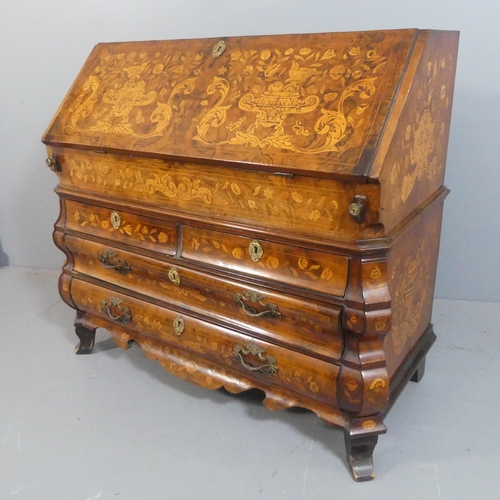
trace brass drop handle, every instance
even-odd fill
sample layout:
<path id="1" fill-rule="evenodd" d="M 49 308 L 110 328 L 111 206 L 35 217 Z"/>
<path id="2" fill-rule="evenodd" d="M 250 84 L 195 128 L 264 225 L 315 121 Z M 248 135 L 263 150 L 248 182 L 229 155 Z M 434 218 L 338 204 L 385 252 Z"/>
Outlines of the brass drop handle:
<path id="1" fill-rule="evenodd" d="M 256 240 L 252 240 L 254 241 L 251 241 L 248 248 L 250 256 L 253 262 L 258 262 L 261 258 L 263 256 L 264 252 L 262 245 Z"/>
<path id="2" fill-rule="evenodd" d="M 180 285 L 181 279 L 178 270 L 175 268 L 171 268 L 168 272 L 168 277 L 170 281 L 174 284 L 178 286 Z"/>
<path id="3" fill-rule="evenodd" d="M 264 318 L 278 318 L 282 316 L 277 305 L 273 303 L 263 304 L 264 297 L 257 292 L 247 291 L 243 294 L 239 293 L 235 293 L 234 299 L 235 303 L 240 306 L 244 313 L 249 317 Z M 252 302 L 256 302 L 266 309 L 260 312 L 253 308 L 248 306 L 244 301 Z"/>
<path id="4" fill-rule="evenodd" d="M 249 371 L 270 374 L 278 374 L 278 368 L 276 359 L 270 355 L 265 356 L 265 351 L 253 344 L 248 344 L 245 346 L 235 345 L 233 349 L 233 359 Z M 243 359 L 243 355 L 248 355 L 257 356 L 259 361 L 264 362 L 262 364 L 255 366 L 248 363 Z"/>
<path id="5" fill-rule="evenodd" d="M 107 250 L 104 252 L 98 252 L 98 258 L 104 268 L 108 269 L 112 269 L 120 273 L 126 273 L 130 272 L 130 268 L 127 264 L 123 259 L 117 259 L 118 253 L 111 250 Z M 113 260 L 116 259 L 116 264 L 109 261 Z"/>
<path id="6" fill-rule="evenodd" d="M 181 316 L 177 316 L 173 321 L 173 328 L 175 333 L 179 336 L 183 333 L 185 328 L 185 324 L 183 319 Z"/>
<path id="7" fill-rule="evenodd" d="M 130 323 L 132 320 L 131 314 L 129 308 L 121 305 L 123 301 L 114 297 L 107 299 L 103 299 L 100 304 L 101 310 L 107 314 L 111 319 L 119 323 L 126 324 Z M 114 315 L 111 308 L 116 308 L 121 313 L 118 315 Z"/>

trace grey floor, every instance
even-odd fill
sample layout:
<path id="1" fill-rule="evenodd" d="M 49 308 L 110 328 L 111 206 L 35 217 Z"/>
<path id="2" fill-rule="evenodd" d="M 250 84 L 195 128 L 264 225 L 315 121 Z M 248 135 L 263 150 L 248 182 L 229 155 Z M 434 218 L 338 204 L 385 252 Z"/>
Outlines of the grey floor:
<path id="1" fill-rule="evenodd" d="M 0 499 L 74 500 L 224 499 L 407 499 L 500 499 L 496 473 L 500 460 L 499 412 L 500 304 L 444 300 L 435 301 L 433 322 L 439 338 L 428 357 L 426 375 L 418 385 L 411 382 L 386 420 L 389 433 L 381 437 L 375 453 L 377 479 L 369 483 L 353 483 L 345 466 L 342 431 L 328 427 L 310 412 L 299 410 L 272 412 L 262 407 L 258 391 L 235 396 L 222 391 L 207 391 L 174 378 L 143 355 L 138 345 L 125 352 L 116 346 L 105 331 L 99 330 L 93 355 L 74 356 L 73 311 L 60 300 L 57 290 L 57 271 L 8 267 L 0 269 Z"/>

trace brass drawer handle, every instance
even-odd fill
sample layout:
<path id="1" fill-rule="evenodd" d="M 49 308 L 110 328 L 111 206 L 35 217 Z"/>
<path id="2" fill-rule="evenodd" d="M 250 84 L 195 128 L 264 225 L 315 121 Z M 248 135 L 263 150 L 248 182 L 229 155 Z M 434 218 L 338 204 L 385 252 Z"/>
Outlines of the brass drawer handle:
<path id="1" fill-rule="evenodd" d="M 181 316 L 177 316 L 173 321 L 173 328 L 175 333 L 179 336 L 183 333 L 185 328 L 185 324 L 183 319 Z"/>
<path id="2" fill-rule="evenodd" d="M 250 242 L 249 247 L 248 246 L 250 256 L 253 262 L 257 262 L 260 260 L 264 253 L 263 247 L 261 245 L 257 240 L 254 240 Z"/>
<path id="3" fill-rule="evenodd" d="M 233 359 L 240 364 L 246 369 L 253 372 L 257 372 L 269 374 L 278 374 L 278 368 L 276 359 L 270 355 L 265 356 L 265 351 L 255 345 L 248 344 L 244 347 L 240 345 L 235 345 L 233 349 Z M 245 362 L 242 355 L 252 355 L 257 357 L 263 364 L 256 366 L 251 365 Z"/>
<path id="4" fill-rule="evenodd" d="M 107 314 L 111 319 L 120 323 L 126 324 L 130 323 L 132 319 L 130 311 L 128 307 L 120 305 L 124 301 L 114 297 L 107 299 L 103 299 L 100 304 L 101 310 Z M 122 314 L 115 316 L 112 311 L 111 308 L 115 308 Z"/>
<path id="5" fill-rule="evenodd" d="M 106 250 L 106 251 L 98 253 L 98 258 L 104 268 L 108 269 L 112 269 L 118 272 L 122 273 L 126 273 L 130 272 L 130 268 L 127 264 L 123 259 L 117 259 L 118 253 L 111 250 Z M 113 260 L 116 259 L 116 264 L 109 261 Z"/>
<path id="6" fill-rule="evenodd" d="M 177 269 L 175 268 L 171 268 L 168 273 L 168 277 L 171 282 L 176 285 L 180 285 L 181 279 Z"/>
<path id="7" fill-rule="evenodd" d="M 245 314 L 250 317 L 275 318 L 281 317 L 281 314 L 279 310 L 277 305 L 273 303 L 264 304 L 263 301 L 264 297 L 257 292 L 248 291 L 243 294 L 239 293 L 235 293 L 234 299 L 235 303 L 240 306 Z M 249 306 L 244 301 L 254 302 L 258 303 L 266 309 L 260 312 Z"/>

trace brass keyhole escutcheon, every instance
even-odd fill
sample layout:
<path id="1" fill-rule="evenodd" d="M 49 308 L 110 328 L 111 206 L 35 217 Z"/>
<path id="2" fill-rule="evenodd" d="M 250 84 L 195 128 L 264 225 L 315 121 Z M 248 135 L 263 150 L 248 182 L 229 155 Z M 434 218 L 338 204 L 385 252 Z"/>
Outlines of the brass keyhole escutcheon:
<path id="1" fill-rule="evenodd" d="M 111 223 L 114 229 L 118 229 L 120 227 L 121 223 L 121 219 L 120 215 L 116 212 L 112 212 L 110 217 Z"/>
<path id="2" fill-rule="evenodd" d="M 248 246 L 250 256 L 253 262 L 257 262 L 260 260 L 264 253 L 264 251 L 261 245 L 257 240 L 254 240 L 249 244 L 249 248 Z"/>
<path id="3" fill-rule="evenodd" d="M 185 326 L 184 320 L 181 316 L 177 316 L 173 321 L 173 328 L 175 333 L 179 336 L 183 333 Z"/>
<path id="4" fill-rule="evenodd" d="M 181 282 L 180 276 L 176 268 L 171 268 L 168 273 L 168 277 L 171 282 L 176 285 L 180 285 L 180 280 Z"/>
<path id="5" fill-rule="evenodd" d="M 217 58 L 222 55 L 226 48 L 226 43 L 222 40 L 215 44 L 212 50 L 212 56 L 215 58 Z"/>

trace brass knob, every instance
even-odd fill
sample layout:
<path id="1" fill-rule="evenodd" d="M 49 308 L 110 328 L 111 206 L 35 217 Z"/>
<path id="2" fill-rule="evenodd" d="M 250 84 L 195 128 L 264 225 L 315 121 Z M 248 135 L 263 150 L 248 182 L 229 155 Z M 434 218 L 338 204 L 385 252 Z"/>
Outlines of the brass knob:
<path id="1" fill-rule="evenodd" d="M 349 211 L 350 215 L 354 217 L 358 217 L 362 210 L 362 206 L 361 205 L 359 202 L 354 202 L 349 205 Z"/>
<path id="2" fill-rule="evenodd" d="M 179 336 L 183 333 L 185 326 L 184 320 L 181 316 L 177 316 L 173 321 L 173 328 L 175 333 Z"/>
<path id="3" fill-rule="evenodd" d="M 216 58 L 220 57 L 225 50 L 226 48 L 226 43 L 222 40 L 213 46 L 212 51 L 212 55 L 215 59 Z"/>
<path id="4" fill-rule="evenodd" d="M 366 210 L 367 206 L 367 201 L 365 196 L 356 195 L 353 202 L 350 204 L 348 209 L 349 213 L 354 220 L 358 222 L 363 222 L 365 219 Z"/>
<path id="5" fill-rule="evenodd" d="M 111 223 L 114 229 L 118 229 L 120 227 L 121 223 L 121 219 L 120 215 L 116 212 L 112 212 L 110 218 Z"/>
<path id="6" fill-rule="evenodd" d="M 250 242 L 249 247 L 248 246 L 250 256 L 253 262 L 257 262 L 260 260 L 264 253 L 263 247 L 261 245 L 257 240 L 252 240 L 254 241 Z"/>
<path id="7" fill-rule="evenodd" d="M 181 282 L 180 276 L 176 268 L 171 268 L 168 273 L 168 277 L 171 282 L 176 285 L 180 285 L 180 280 Z"/>
<path id="8" fill-rule="evenodd" d="M 46 160 L 46 164 L 52 171 L 57 172 L 61 171 L 61 166 L 58 159 L 58 155 L 54 153 L 51 158 L 47 158 Z"/>

